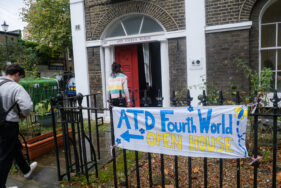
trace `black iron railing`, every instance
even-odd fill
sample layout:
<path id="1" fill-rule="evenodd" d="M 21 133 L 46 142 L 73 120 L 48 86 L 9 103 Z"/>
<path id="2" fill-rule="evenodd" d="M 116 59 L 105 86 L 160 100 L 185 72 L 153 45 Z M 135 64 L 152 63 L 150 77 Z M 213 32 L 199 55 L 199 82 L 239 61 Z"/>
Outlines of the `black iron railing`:
<path id="1" fill-rule="evenodd" d="M 67 169 L 65 174 L 61 175 L 59 161 L 57 158 L 58 168 L 58 172 L 60 180 L 65 175 L 70 178 L 70 172 L 76 171 L 78 173 L 84 173 L 88 179 L 88 160 L 85 156 L 86 146 L 85 142 L 89 142 L 90 151 L 95 154 L 89 159 L 96 168 L 96 176 L 98 175 L 97 170 L 97 158 L 100 159 L 103 157 L 100 153 L 99 142 L 100 144 L 98 127 L 104 123 L 102 118 L 99 118 L 98 111 L 109 111 L 110 118 L 112 153 L 112 157 L 114 181 L 114 187 L 118 187 L 117 166 L 117 155 L 115 145 L 115 141 L 112 110 L 112 106 L 110 105 L 109 109 L 97 107 L 97 103 L 96 94 L 92 96 L 91 94 L 94 106 L 90 108 L 90 95 L 86 96 L 79 95 L 76 97 L 65 99 L 58 98 L 52 102 L 52 106 L 60 109 L 62 115 L 61 119 L 65 136 L 64 139 L 65 156 Z M 277 136 L 278 132 L 277 127 L 277 119 L 281 114 L 279 114 L 278 104 L 281 100 L 277 95 L 277 91 L 275 91 L 271 101 L 273 105 L 272 109 L 273 109 L 272 113 L 264 113 L 258 107 L 261 101 L 257 93 L 253 99 L 251 107 L 253 112 L 248 115 L 253 117 L 253 150 L 252 150 L 254 161 L 252 164 L 254 166 L 253 173 L 253 187 L 259 187 L 258 176 L 259 163 L 258 156 L 259 150 L 258 143 L 259 133 L 258 135 L 259 118 L 263 117 L 272 118 L 273 120 L 273 125 L 272 156 L 272 176 L 271 187 L 275 188 L 277 185 L 276 178 L 277 170 Z M 93 114 L 94 112 L 96 133 L 97 138 L 95 138 L 97 145 L 98 157 L 96 157 L 94 145 L 92 143 L 94 138 L 87 136 L 84 129 L 83 118 L 88 119 L 88 131 L 90 135 L 93 126 L 90 120 L 92 112 Z M 228 159 L 219 159 L 218 164 L 219 174 L 217 187 L 223 187 L 226 180 L 224 170 L 224 163 Z M 122 153 L 124 160 L 124 184 L 126 187 L 130 187 L 130 178 L 127 160 L 126 150 L 124 148 Z M 209 187 L 210 185 L 208 174 L 208 169 L 210 161 L 205 157 L 203 160 L 203 173 L 202 182 L 204 182 L 204 187 Z M 192 168 L 194 166 L 192 157 L 188 157 L 188 164 L 186 168 L 188 168 L 188 182 L 184 187 L 194 187 L 194 181 L 192 177 L 193 173 Z M 236 183 L 235 187 L 243 187 L 243 183 L 241 181 L 241 163 L 240 159 L 236 159 L 235 172 Z M 152 153 L 147 153 L 148 172 L 147 171 L 148 177 L 149 187 L 153 187 Z M 179 170 L 179 160 L 178 156 L 174 156 L 174 183 L 175 187 L 180 187 L 179 182 L 180 177 Z M 137 187 L 141 187 L 139 164 L 140 160 L 145 160 L 139 158 L 139 152 L 135 151 L 135 173 Z M 162 187 L 165 187 L 165 161 L 164 154 L 160 154 L 160 174 Z M 208 106 L 208 97 L 204 90 L 203 93 L 199 100 L 203 106 Z M 158 107 L 162 107 L 163 98 L 160 90 L 156 99 Z M 189 89 L 187 91 L 185 103 L 190 106 L 193 99 L 190 95 Z M 217 102 L 218 105 L 224 105 L 224 100 L 223 93 L 221 90 Z M 237 90 L 234 103 L 238 105 L 242 102 L 239 92 Z M 171 100 L 172 106 L 176 107 L 178 102 L 174 91 Z M 71 124 L 72 134 L 72 138 L 69 137 L 68 132 L 68 124 Z M 132 107 L 135 107 L 135 99 L 134 92 L 132 92 Z M 82 107 L 82 100 L 86 97 L 87 103 L 87 107 Z M 74 164 L 72 161 L 70 151 L 71 147 L 74 151 Z M 145 101 L 148 101 L 144 94 L 144 106 L 148 107 L 149 105 Z M 87 111 L 86 117 L 83 111 Z M 54 132 L 56 123 L 54 121 Z M 122 102 L 121 95 L 120 96 L 120 102 Z M 57 147 L 55 151 L 59 151 Z M 58 152 L 56 152 L 58 158 Z"/>
<path id="2" fill-rule="evenodd" d="M 249 114 L 249 116 L 253 116 L 254 120 L 254 126 L 253 124 L 254 132 L 254 142 L 253 155 L 254 159 L 258 159 L 258 119 L 261 117 L 273 117 L 273 140 L 272 147 L 273 151 L 272 176 L 272 187 L 276 187 L 276 174 L 277 168 L 276 164 L 277 148 L 277 117 L 281 115 L 278 112 L 278 104 L 281 99 L 277 97 L 277 92 L 276 90 L 273 97 L 271 100 L 273 104 L 273 114 L 261 113 L 259 108 L 255 107 L 253 113 Z M 236 159 L 236 187 L 244 187 L 241 183 L 241 164 L 240 159 Z M 174 183 L 175 187 L 179 187 L 178 159 L 178 156 L 174 156 Z M 224 167 L 223 163 L 225 159 L 219 159 L 219 183 L 218 187 L 223 187 L 224 173 Z M 152 170 L 151 163 L 151 153 L 147 153 L 148 157 L 147 156 L 148 164 L 148 175 L 149 187 L 153 186 Z M 204 158 L 203 163 L 204 175 L 203 179 L 204 187 L 208 187 L 208 162 L 207 158 Z M 258 172 L 259 160 L 255 160 L 253 163 L 254 169 L 253 187 L 258 187 Z M 164 156 L 162 153 L 160 156 L 161 170 L 160 168 L 161 176 L 161 183 L 162 187 L 165 187 Z M 192 158 L 188 156 L 188 187 L 192 187 Z M 135 151 L 136 173 L 136 179 L 137 187 L 141 187 L 139 176 L 139 162 L 138 153 L 139 152 Z M 203 106 L 207 106 L 208 98 L 204 90 L 203 93 L 199 100 Z M 129 180 L 127 167 L 126 160 L 124 165 L 125 183 L 126 187 L 129 187 L 128 178 Z M 173 107 L 177 107 L 177 101 L 176 96 L 174 91 L 172 94 L 171 102 Z M 192 98 L 188 89 L 187 91 L 186 100 L 187 106 L 190 106 Z M 223 105 L 224 99 L 222 91 L 220 91 L 219 96 L 217 102 L 219 105 Z M 239 105 L 242 101 L 238 90 L 235 97 L 235 104 Z M 258 97 L 257 92 L 252 103 L 254 106 L 258 106 L 261 100 Z M 114 180 L 114 186 L 117 187 L 118 185 L 116 168 L 117 167 L 113 168 Z M 112 145 L 115 145 L 113 121 L 111 116 L 112 140 Z M 161 107 L 163 99 L 160 94 L 162 92 L 159 92 L 159 97 L 157 97 L 158 104 L 157 106 Z M 113 166 L 116 166 L 116 160 L 115 149 L 113 149 Z M 135 101 L 136 100 L 132 99 L 133 104 L 132 107 L 136 106 L 135 105 Z M 146 95 L 144 95 L 143 101 L 149 101 L 145 99 Z M 144 103 L 145 108 L 150 105 Z M 112 108 L 110 108 L 111 115 L 112 117 Z M 125 158 L 126 159 L 125 152 L 123 152 Z"/>

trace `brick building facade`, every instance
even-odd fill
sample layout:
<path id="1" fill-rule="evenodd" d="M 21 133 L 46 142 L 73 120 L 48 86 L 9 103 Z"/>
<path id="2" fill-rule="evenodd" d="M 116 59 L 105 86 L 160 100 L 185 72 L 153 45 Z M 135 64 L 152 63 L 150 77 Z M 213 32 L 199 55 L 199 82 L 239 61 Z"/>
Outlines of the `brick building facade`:
<path id="1" fill-rule="evenodd" d="M 106 103 L 106 80 L 110 73 L 110 64 L 115 60 L 117 46 L 136 45 L 144 52 L 146 43 L 150 45 L 149 53 L 153 54 L 151 48 L 155 42 L 159 47 L 158 59 L 160 63 L 159 70 L 162 74 L 160 79 L 152 82 L 162 83 L 161 88 L 164 99 L 164 106 L 169 106 L 171 94 L 173 90 L 180 92 L 190 86 L 196 106 L 197 95 L 203 91 L 193 86 L 204 85 L 206 81 L 218 89 L 229 90 L 231 85 L 236 85 L 237 89 L 248 92 L 250 85 L 244 72 L 237 65 L 233 59 L 238 58 L 257 71 L 261 71 L 262 60 L 261 55 L 266 48 L 260 48 L 260 27 L 260 22 L 264 13 L 268 17 L 266 10 L 271 8 L 273 4 L 279 6 L 278 0 L 245 0 L 241 1 L 233 0 L 208 0 L 204 1 L 192 0 L 78 0 L 71 0 L 73 41 L 76 77 L 82 73 L 88 72 L 88 75 L 80 76 L 77 81 L 77 89 L 85 93 L 92 93 L 101 92 L 104 106 Z M 141 33 L 145 18 L 150 20 L 163 29 L 156 32 L 152 30 L 148 33 Z M 126 24 L 131 24 L 130 19 L 141 23 L 139 32 L 130 34 Z M 138 59 L 144 61 L 142 52 L 138 51 Z M 79 86 L 79 80 L 87 81 Z M 115 32 L 119 32 L 119 35 L 109 35 Z M 276 75 L 279 69 L 275 69 Z M 140 80 L 144 79 L 139 75 Z M 278 21 L 274 21 L 278 26 Z M 277 80 L 275 86 L 278 85 Z"/>
<path id="2" fill-rule="evenodd" d="M 13 32 L 7 32 L 7 40 L 12 40 L 10 41 L 17 42 L 18 40 L 19 35 L 20 37 L 20 33 L 17 31 Z M 0 43 L 5 44 L 6 42 L 5 32 L 1 31 L 0 32 Z"/>
<path id="3" fill-rule="evenodd" d="M 125 1 L 118 3 L 106 3 L 106 0 L 102 1 L 97 1 L 85 0 L 85 6 L 87 33 L 87 40 L 99 40 L 103 32 L 110 23 L 116 18 L 120 17 L 124 15 L 133 13 L 137 13 L 149 15 L 159 21 L 164 26 L 167 31 L 173 31 L 178 30 L 185 29 L 185 19 L 184 4 L 184 0 L 176 0 L 178 1 L 171 0 L 159 1 L 159 0 Z"/>

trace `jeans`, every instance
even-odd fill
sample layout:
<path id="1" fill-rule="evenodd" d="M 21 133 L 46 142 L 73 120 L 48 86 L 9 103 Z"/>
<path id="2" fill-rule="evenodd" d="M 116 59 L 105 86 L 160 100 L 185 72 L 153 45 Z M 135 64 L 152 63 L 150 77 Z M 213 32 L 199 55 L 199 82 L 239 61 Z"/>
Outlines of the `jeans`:
<path id="1" fill-rule="evenodd" d="M 14 159 L 16 163 L 20 169 L 24 174 L 28 173 L 30 171 L 30 167 L 26 160 L 25 160 L 24 156 L 22 152 L 22 146 L 18 138 L 19 128 L 18 123 L 11 122 L 7 122 L 3 125 L 0 125 L 0 188 L 5 188 L 5 186 L 9 172 L 11 168 Z"/>

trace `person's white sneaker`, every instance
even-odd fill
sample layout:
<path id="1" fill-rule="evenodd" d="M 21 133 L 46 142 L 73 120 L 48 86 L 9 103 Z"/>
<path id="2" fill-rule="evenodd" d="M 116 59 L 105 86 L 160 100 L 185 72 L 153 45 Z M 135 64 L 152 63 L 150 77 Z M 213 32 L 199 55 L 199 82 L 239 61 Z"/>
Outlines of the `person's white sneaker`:
<path id="1" fill-rule="evenodd" d="M 28 173 L 24 174 L 25 179 L 26 178 L 29 178 L 32 173 L 37 166 L 37 162 L 34 162 L 30 164 L 30 171 Z"/>
<path id="2" fill-rule="evenodd" d="M 8 186 L 10 187 L 6 187 L 9 188 L 18 188 L 18 186 Z"/>

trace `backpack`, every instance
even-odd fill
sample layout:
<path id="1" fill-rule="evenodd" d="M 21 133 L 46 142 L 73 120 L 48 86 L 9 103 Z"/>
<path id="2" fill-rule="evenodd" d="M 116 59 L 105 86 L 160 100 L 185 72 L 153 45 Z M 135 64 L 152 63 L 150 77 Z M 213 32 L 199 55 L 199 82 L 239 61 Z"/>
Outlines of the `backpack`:
<path id="1" fill-rule="evenodd" d="M 0 97 L 0 125 L 3 125 L 5 123 L 6 119 L 6 118 L 8 114 L 16 104 L 15 102 L 13 105 L 7 110 L 9 111 L 5 111 L 3 107 L 3 104 L 2 97 Z M 4 84 L 11 81 L 12 80 L 4 80 L 6 81 L 2 81 L 0 84 L 0 87 Z"/>

